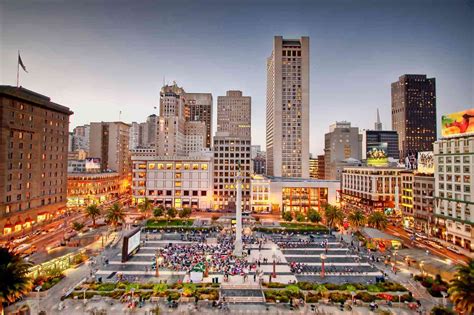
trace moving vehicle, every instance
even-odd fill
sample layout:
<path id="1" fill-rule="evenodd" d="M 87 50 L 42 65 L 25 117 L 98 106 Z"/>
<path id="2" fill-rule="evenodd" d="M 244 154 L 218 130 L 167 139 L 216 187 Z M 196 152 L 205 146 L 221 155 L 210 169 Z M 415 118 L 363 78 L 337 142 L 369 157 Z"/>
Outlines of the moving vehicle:
<path id="1" fill-rule="evenodd" d="M 459 255 L 461 254 L 460 250 L 453 246 L 448 246 L 447 249 L 450 250 L 450 251 L 455 253 Z"/>
<path id="2" fill-rule="evenodd" d="M 16 247 L 14 250 L 15 253 L 23 255 L 28 255 L 36 251 L 36 247 L 33 245 L 25 243 L 26 244 L 22 244 Z"/>

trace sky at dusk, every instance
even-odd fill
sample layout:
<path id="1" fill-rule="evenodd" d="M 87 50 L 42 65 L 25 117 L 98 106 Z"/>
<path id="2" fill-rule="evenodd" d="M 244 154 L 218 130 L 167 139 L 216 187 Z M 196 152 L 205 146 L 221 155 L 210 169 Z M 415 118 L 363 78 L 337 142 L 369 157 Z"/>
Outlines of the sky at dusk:
<path id="1" fill-rule="evenodd" d="M 124 122 L 143 122 L 159 103 L 159 90 L 164 79 L 170 83 L 175 81 L 188 92 L 209 92 L 213 94 L 215 114 L 217 98 L 228 90 L 242 90 L 244 94 L 252 97 L 252 143 L 265 145 L 266 59 L 271 53 L 273 36 L 281 35 L 287 38 L 310 36 L 310 153 L 319 154 L 323 153 L 324 135 L 332 122 L 346 120 L 361 128 L 372 128 L 378 107 L 385 127 L 391 128 L 390 84 L 406 73 L 423 74 L 436 78 L 438 121 L 442 114 L 474 107 L 474 12 L 474 1 L 449 0 L 443 1 L 341 1 L 181 1 L 30 1 L 0 0 L 0 84 L 15 85 L 18 48 L 29 73 L 21 73 L 20 85 L 50 97 L 52 101 L 68 106 L 76 113 L 71 118 L 71 128 L 93 121 L 118 121 L 120 111 Z"/>

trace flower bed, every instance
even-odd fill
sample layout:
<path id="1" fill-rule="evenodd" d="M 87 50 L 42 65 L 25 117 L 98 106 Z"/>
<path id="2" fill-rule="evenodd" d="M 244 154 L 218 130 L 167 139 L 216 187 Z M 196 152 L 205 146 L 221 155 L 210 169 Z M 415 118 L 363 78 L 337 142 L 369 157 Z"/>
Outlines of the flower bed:
<path id="1" fill-rule="evenodd" d="M 40 292 L 41 290 L 41 292 L 49 290 L 51 288 L 61 281 L 65 276 L 61 272 L 61 274 L 53 276 L 40 276 L 35 279 L 33 283 L 33 287 L 41 286 Z"/>
<path id="2" fill-rule="evenodd" d="M 165 219 L 151 219 L 146 222 L 146 227 L 153 228 L 177 227 L 192 226 L 192 225 L 194 221 L 193 219 L 173 219 L 169 220 Z"/>
<path id="3" fill-rule="evenodd" d="M 447 292 L 449 287 L 447 282 L 443 281 L 440 276 L 441 275 L 437 275 L 434 279 L 430 276 L 416 275 L 414 278 L 415 280 L 420 282 L 427 290 L 433 297 L 442 297 L 442 293 L 440 292 Z"/>

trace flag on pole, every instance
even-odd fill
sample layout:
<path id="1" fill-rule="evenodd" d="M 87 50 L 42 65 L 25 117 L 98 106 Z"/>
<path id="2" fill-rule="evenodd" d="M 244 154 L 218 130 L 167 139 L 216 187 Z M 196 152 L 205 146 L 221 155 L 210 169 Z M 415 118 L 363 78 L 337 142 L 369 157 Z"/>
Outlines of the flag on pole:
<path id="1" fill-rule="evenodd" d="M 18 63 L 27 74 L 28 72 L 21 58 L 21 56 L 22 55 L 18 54 Z"/>

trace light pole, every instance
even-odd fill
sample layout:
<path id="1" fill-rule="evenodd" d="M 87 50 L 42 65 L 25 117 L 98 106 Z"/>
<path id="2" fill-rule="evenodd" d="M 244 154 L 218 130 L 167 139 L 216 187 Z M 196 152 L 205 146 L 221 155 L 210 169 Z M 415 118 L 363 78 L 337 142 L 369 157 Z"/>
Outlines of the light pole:
<path id="1" fill-rule="evenodd" d="M 352 301 L 352 308 L 351 312 L 353 315 L 354 310 L 355 298 L 356 293 L 353 291 L 351 291 Z"/>
<path id="2" fill-rule="evenodd" d="M 324 254 L 321 254 L 320 257 L 322 262 L 321 277 L 322 278 L 326 277 L 325 276 L 325 259 L 328 257 Z"/>
<path id="3" fill-rule="evenodd" d="M 424 276 L 424 272 L 423 268 L 424 264 L 424 261 L 421 261 L 419 267 L 420 265 L 420 270 L 422 274 L 422 276 Z"/>
<path id="4" fill-rule="evenodd" d="M 38 286 L 34 289 L 37 291 L 38 303 L 38 313 L 40 313 L 40 295 L 39 293 L 42 287 L 41 285 Z"/>
<path id="5" fill-rule="evenodd" d="M 275 246 L 272 248 L 273 268 L 272 278 L 276 278 L 276 248 Z"/>
<path id="6" fill-rule="evenodd" d="M 441 292 L 443 299 L 443 306 L 446 307 L 446 301 L 447 293 L 444 291 Z"/>
<path id="7" fill-rule="evenodd" d="M 159 265 L 161 264 L 162 258 L 163 257 L 159 256 L 158 251 L 155 256 L 155 262 L 156 266 L 155 271 L 155 276 L 158 277 L 159 277 Z"/>
<path id="8" fill-rule="evenodd" d="M 209 275 L 209 266 L 208 262 L 210 259 L 210 255 L 207 255 L 205 261 L 205 266 L 204 277 L 208 277 Z"/>

